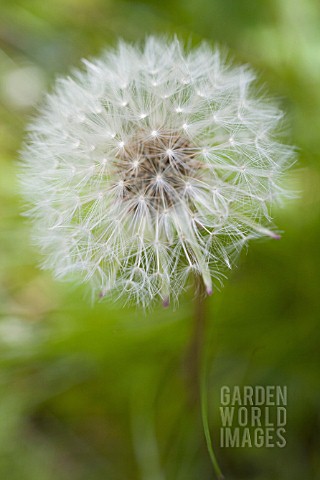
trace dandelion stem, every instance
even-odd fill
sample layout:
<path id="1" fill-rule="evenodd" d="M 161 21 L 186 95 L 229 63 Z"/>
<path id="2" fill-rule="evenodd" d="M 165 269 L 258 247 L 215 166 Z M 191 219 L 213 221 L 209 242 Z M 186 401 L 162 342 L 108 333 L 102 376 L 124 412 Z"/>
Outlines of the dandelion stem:
<path id="1" fill-rule="evenodd" d="M 194 315 L 193 330 L 191 336 L 191 341 L 189 346 L 187 360 L 188 376 L 190 383 L 190 399 L 192 404 L 200 405 L 201 401 L 200 391 L 201 383 L 200 372 L 201 370 L 203 346 L 204 342 L 205 320 L 206 317 L 205 312 L 206 308 L 205 301 L 205 288 L 202 280 L 196 277 L 195 281 L 196 285 L 195 286 L 196 293 Z"/>
<path id="2" fill-rule="evenodd" d="M 208 401 L 207 396 L 206 373 L 206 369 L 204 364 L 201 373 L 201 383 L 200 387 L 201 405 L 201 411 L 202 423 L 208 451 L 214 470 L 218 480 L 223 480 L 224 478 L 216 457 L 213 447 L 213 445 L 209 427 L 208 414 Z"/>
<path id="3" fill-rule="evenodd" d="M 207 373 L 208 356 L 205 351 L 205 333 L 207 316 L 206 289 L 202 279 L 196 277 L 196 294 L 194 316 L 194 323 L 192 339 L 189 352 L 190 366 L 190 378 L 193 387 L 192 392 L 192 399 L 196 404 L 200 406 L 202 423 L 205 438 L 208 451 L 213 467 L 216 476 L 218 480 L 223 480 L 223 475 L 220 468 L 214 451 L 209 427 L 208 412 L 207 387 L 206 383 Z"/>

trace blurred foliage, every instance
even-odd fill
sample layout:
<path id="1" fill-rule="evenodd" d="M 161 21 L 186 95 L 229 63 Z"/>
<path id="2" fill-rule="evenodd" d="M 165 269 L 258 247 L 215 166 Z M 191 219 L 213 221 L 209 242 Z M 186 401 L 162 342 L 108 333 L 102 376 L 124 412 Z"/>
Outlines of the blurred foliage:
<path id="1" fill-rule="evenodd" d="M 95 55 L 108 44 L 114 44 L 119 36 L 131 41 L 144 38 L 149 33 L 177 34 L 193 44 L 203 39 L 228 47 L 237 61 L 250 63 L 259 71 L 274 95 L 279 97 L 291 124 L 291 137 L 300 154 L 294 180 L 301 197 L 275 213 L 276 221 L 285 233 L 281 242 L 255 242 L 221 292 L 216 292 L 208 303 L 209 317 L 205 339 L 208 356 L 208 415 L 214 446 L 227 480 L 315 479 L 320 473 L 319 410 L 319 328 L 320 98 L 320 8 L 317 0 L 149 0 L 132 1 L 118 0 L 2 0 L 0 6 L 0 219 L 1 223 L 0 280 L 0 478 L 14 480 L 90 479 L 133 480 L 189 480 L 214 478 L 204 439 L 199 406 L 190 400 L 190 366 L 186 360 L 186 353 L 193 334 L 192 299 L 183 298 L 179 310 L 156 310 L 147 314 L 102 303 L 92 306 L 83 289 L 55 283 L 48 274 L 37 270 L 38 254 L 29 244 L 29 228 L 20 215 L 21 207 L 16 179 L 17 159 L 25 126 L 37 103 L 56 75 L 65 73 L 83 57 Z M 281 449 L 219 449 L 219 394 L 221 385 L 288 385 L 287 447 Z"/>

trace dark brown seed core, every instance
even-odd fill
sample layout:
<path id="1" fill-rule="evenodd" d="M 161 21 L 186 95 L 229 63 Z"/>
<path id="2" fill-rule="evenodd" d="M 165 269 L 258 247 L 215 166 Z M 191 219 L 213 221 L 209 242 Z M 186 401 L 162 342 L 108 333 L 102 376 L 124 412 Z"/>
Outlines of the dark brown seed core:
<path id="1" fill-rule="evenodd" d="M 188 183 L 188 179 L 198 177 L 201 163 L 195 158 L 199 149 L 191 144 L 189 139 L 177 132 L 170 132 L 160 131 L 151 133 L 141 132 L 130 138 L 117 155 L 116 167 L 118 175 L 124 183 L 124 200 L 130 201 L 139 198 L 144 198 L 149 205 L 161 210 L 170 207 L 178 202 Z"/>

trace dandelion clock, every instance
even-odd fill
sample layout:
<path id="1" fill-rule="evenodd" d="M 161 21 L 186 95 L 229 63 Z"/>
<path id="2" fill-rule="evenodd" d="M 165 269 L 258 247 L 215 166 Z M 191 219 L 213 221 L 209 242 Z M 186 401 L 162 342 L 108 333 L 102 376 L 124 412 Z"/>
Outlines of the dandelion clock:
<path id="1" fill-rule="evenodd" d="M 206 293 L 211 295 L 214 285 L 219 283 L 243 246 L 251 239 L 262 237 L 280 238 L 272 226 L 270 207 L 287 195 L 282 185 L 283 175 L 292 161 L 292 148 L 279 143 L 278 135 L 283 114 L 254 85 L 255 76 L 249 68 L 229 65 L 219 51 L 204 44 L 189 52 L 176 40 L 148 38 L 141 47 L 119 42 L 117 49 L 106 51 L 98 60 L 84 61 L 85 68 L 57 81 L 52 93 L 47 96 L 36 118 L 30 126 L 24 151 L 21 179 L 36 242 L 43 252 L 43 267 L 52 270 L 57 278 L 86 282 L 93 290 L 95 297 L 119 298 L 146 306 L 157 300 L 166 305 L 187 287 L 191 278 L 197 278 Z"/>

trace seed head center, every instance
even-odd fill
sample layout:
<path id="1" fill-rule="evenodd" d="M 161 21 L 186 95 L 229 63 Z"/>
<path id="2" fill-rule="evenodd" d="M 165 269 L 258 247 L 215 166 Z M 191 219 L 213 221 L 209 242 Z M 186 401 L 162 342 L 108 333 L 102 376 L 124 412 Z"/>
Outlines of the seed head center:
<path id="1" fill-rule="evenodd" d="M 142 131 L 134 135 L 126 141 L 124 148 L 119 151 L 116 156 L 116 172 L 124 184 L 123 201 L 132 201 L 143 196 L 149 205 L 161 211 L 173 206 L 180 201 L 187 181 L 198 176 L 201 166 L 200 162 L 196 158 L 199 149 L 191 143 L 189 139 L 178 132 L 168 132 L 157 130 L 157 135 L 154 135 L 155 130 L 150 133 Z"/>

